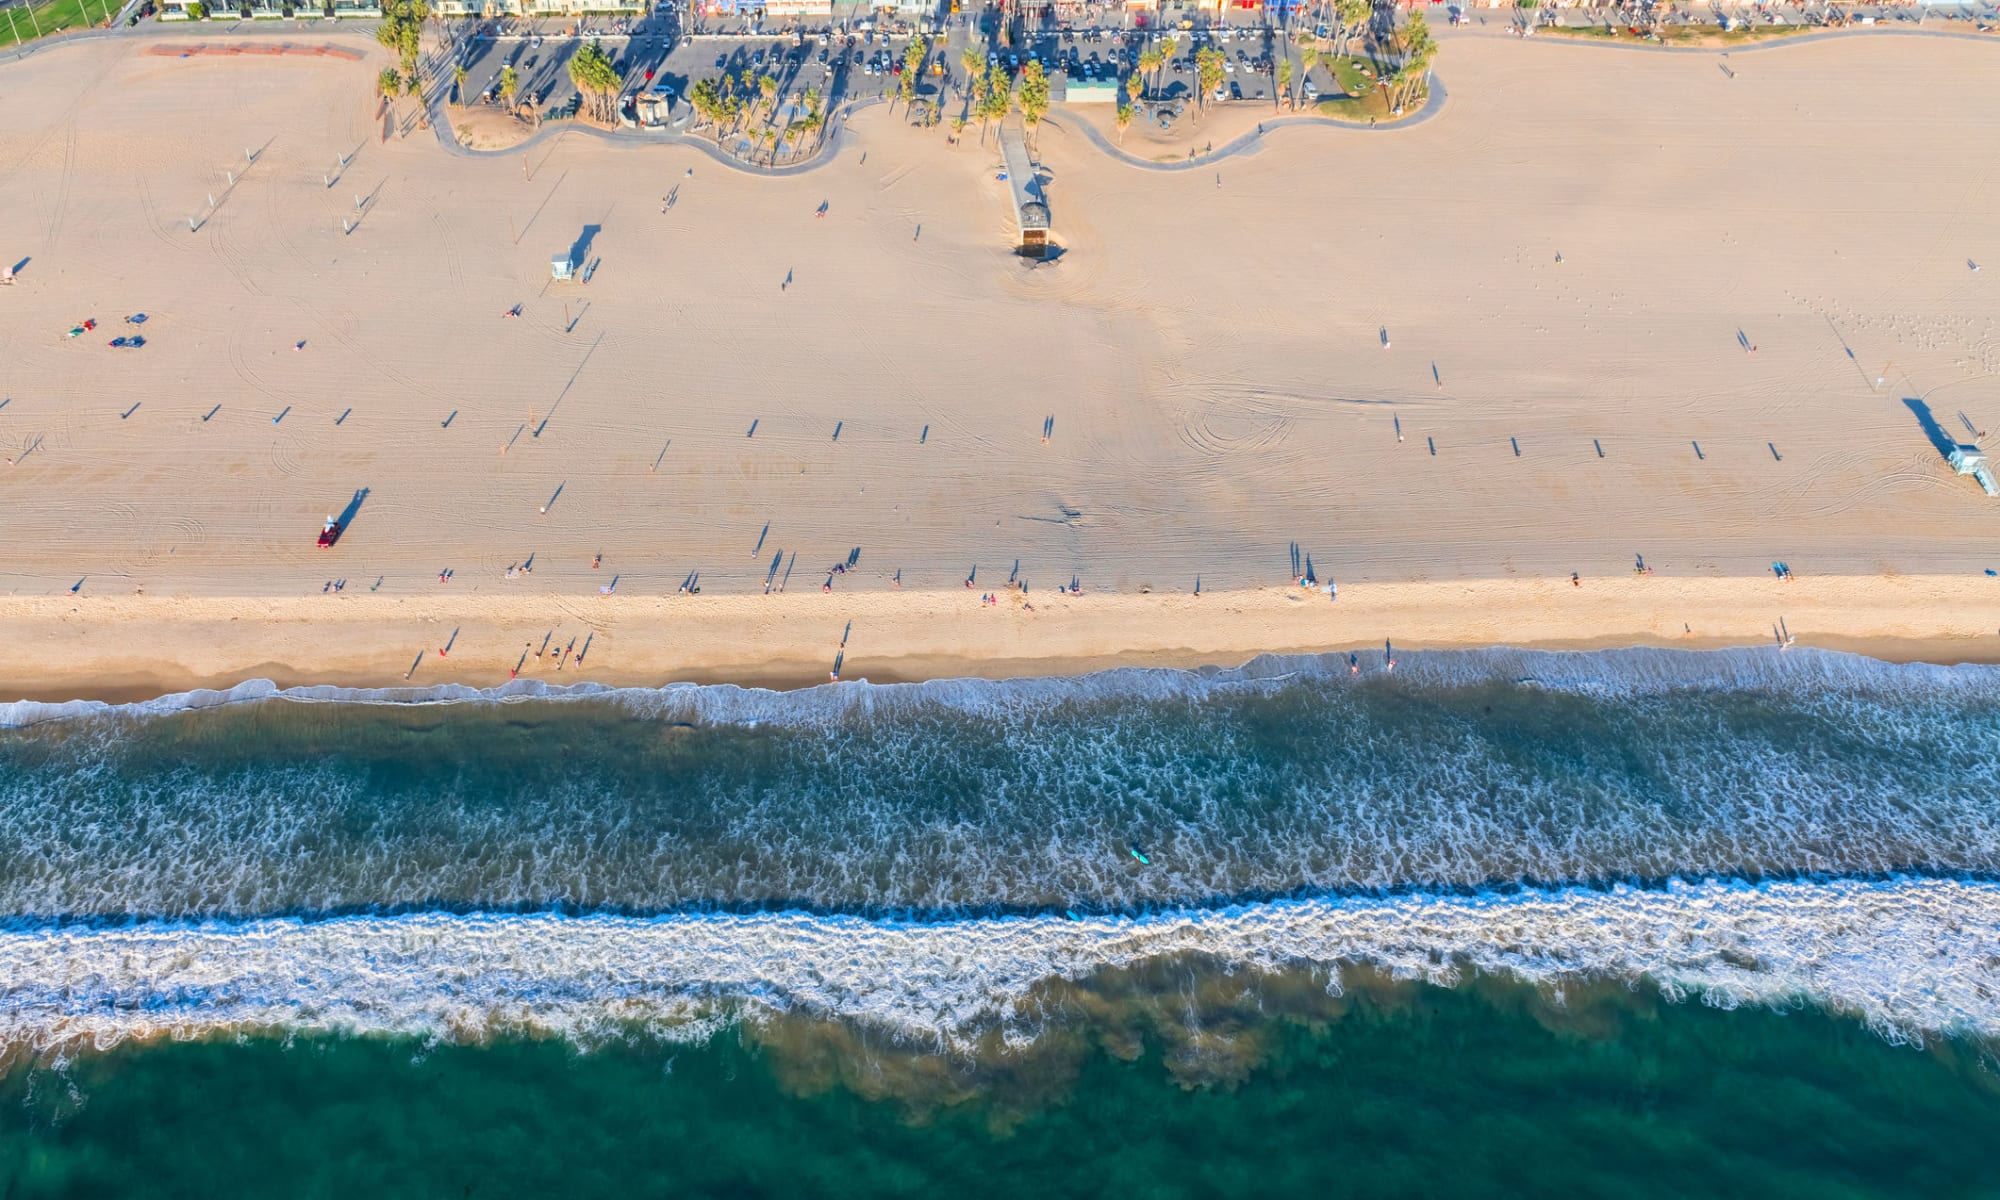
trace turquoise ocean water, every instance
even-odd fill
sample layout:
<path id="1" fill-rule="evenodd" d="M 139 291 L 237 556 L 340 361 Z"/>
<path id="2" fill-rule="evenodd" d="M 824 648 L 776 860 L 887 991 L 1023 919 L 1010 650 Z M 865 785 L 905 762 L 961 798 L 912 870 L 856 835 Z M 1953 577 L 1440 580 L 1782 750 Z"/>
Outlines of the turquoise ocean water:
<path id="1" fill-rule="evenodd" d="M 129 705 L 0 705 L 0 1174 L 7 1195 L 963 1195 L 1512 1194 L 2000 1195 L 2000 881 L 2000 669 L 1894 666 L 1842 655 L 1771 652 L 1469 653 L 1261 660 L 1235 672 L 1120 671 L 1078 679 L 833 687 L 782 694 L 715 688 L 273 693 L 261 685 Z"/>

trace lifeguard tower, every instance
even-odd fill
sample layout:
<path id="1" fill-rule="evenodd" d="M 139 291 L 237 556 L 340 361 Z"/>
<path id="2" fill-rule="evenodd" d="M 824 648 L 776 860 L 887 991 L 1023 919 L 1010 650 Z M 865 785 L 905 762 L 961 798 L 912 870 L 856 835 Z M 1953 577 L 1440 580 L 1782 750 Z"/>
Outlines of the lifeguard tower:
<path id="1" fill-rule="evenodd" d="M 1987 456 L 1978 445 L 1957 444 L 1947 453 L 1947 460 L 1958 475 L 1974 477 L 1989 497 L 2000 497 L 2000 482 L 1997 482 Z"/>
<path id="2" fill-rule="evenodd" d="M 575 263 L 568 252 L 562 252 L 553 256 L 551 262 L 551 278 L 555 281 L 569 281 L 574 277 Z"/>

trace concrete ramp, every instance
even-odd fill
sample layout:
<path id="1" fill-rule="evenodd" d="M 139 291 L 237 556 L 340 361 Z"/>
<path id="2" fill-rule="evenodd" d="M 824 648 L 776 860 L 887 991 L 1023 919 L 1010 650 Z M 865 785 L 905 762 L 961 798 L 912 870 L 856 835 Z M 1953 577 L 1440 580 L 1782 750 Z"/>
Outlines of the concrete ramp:
<path id="1" fill-rule="evenodd" d="M 1018 117 L 1009 115 L 1000 126 L 999 138 L 1017 221 L 1021 253 L 1040 258 L 1046 254 L 1051 223 L 1046 194 L 1027 147 L 1024 127 Z"/>

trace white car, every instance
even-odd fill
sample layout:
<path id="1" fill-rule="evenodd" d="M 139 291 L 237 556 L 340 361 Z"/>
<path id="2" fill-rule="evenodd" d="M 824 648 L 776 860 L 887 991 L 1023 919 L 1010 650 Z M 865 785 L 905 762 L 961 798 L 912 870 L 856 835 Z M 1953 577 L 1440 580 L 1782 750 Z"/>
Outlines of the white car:
<path id="1" fill-rule="evenodd" d="M 1316 85 L 1312 80 L 1308 79 L 1303 83 L 1303 91 L 1305 96 L 1309 98 L 1316 98 L 1319 94 L 1319 90 Z"/>

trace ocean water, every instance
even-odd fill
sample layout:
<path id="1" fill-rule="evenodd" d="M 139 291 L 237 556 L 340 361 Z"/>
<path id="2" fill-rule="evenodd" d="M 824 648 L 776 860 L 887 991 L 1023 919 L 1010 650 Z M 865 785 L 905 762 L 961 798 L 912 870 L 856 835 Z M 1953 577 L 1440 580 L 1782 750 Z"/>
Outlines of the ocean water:
<path id="1" fill-rule="evenodd" d="M 1561 654 L 1491 651 L 1259 660 L 1236 671 L 1119 671 L 1078 679 L 837 686 L 784 694 L 715 687 L 286 692 L 258 684 L 132 706 L 0 704 L 0 1173 L 11 1196 L 291 1191 L 301 1194 L 905 1194 L 934 1187 L 1230 1195 L 1260 1177 L 1274 1194 L 1423 1193 L 1455 1161 L 1460 1193 L 1736 1190 L 1773 1194 L 2000 1194 L 2000 1175 L 1969 1147 L 2000 1145 L 2000 668 L 1901 666 L 1810 650 Z M 503 1166 L 507 1129 L 528 1138 L 532 1163 Z"/>

